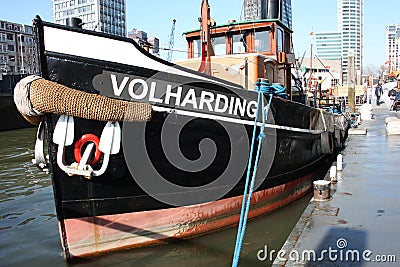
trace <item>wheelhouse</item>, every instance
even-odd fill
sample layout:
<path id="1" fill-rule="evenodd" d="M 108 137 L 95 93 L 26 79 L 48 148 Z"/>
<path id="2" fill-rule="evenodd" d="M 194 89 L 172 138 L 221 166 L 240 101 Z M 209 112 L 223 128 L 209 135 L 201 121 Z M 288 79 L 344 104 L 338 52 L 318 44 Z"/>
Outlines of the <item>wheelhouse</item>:
<path id="1" fill-rule="evenodd" d="M 283 24 L 280 20 L 274 19 L 264 19 L 262 20 L 249 21 L 241 22 L 231 21 L 227 24 L 215 26 L 211 26 L 210 33 L 213 52 L 211 59 L 211 75 L 242 85 L 246 89 L 250 90 L 254 88 L 253 84 L 259 79 L 268 79 L 270 83 L 278 83 L 285 86 L 290 97 L 291 92 L 291 67 L 294 57 L 291 53 L 291 37 L 292 31 Z M 188 46 L 188 59 L 176 63 L 192 69 L 197 70 L 201 62 L 202 46 L 201 30 L 197 29 L 184 33 Z"/>

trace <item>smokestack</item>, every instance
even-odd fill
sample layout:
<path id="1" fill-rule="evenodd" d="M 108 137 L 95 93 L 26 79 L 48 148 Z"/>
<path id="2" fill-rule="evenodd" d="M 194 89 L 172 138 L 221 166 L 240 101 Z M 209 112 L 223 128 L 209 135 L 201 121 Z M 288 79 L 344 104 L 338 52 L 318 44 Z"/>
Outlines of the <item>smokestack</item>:
<path id="1" fill-rule="evenodd" d="M 267 2 L 267 18 L 274 19 L 278 19 L 281 17 L 279 16 L 280 4 L 281 0 L 266 0 Z"/>
<path id="2" fill-rule="evenodd" d="M 83 29 L 82 28 L 82 24 L 83 26 L 82 19 L 75 17 L 70 17 L 72 18 L 67 18 L 66 21 L 66 25 L 70 27 L 77 28 Z"/>

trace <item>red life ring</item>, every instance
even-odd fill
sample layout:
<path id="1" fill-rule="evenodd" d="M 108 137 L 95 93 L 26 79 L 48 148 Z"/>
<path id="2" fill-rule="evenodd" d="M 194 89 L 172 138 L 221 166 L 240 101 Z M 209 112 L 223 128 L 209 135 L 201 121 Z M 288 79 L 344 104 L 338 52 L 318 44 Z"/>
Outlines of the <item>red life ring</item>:
<path id="1" fill-rule="evenodd" d="M 96 164 L 99 160 L 101 155 L 101 151 L 99 149 L 99 144 L 100 140 L 99 139 L 96 135 L 92 134 L 85 134 L 79 138 L 76 142 L 74 146 L 74 155 L 75 161 L 79 163 L 81 161 L 82 157 L 82 149 L 83 145 L 89 142 L 91 142 L 95 144 L 95 151 L 94 158 L 88 164 L 92 165 Z"/>

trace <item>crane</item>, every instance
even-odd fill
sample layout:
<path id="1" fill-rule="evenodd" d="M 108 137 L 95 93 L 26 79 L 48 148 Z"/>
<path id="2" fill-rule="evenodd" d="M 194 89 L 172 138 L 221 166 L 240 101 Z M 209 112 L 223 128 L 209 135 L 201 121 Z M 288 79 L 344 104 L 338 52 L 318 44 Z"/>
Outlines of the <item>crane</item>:
<path id="1" fill-rule="evenodd" d="M 172 55 L 174 43 L 174 35 L 175 29 L 176 19 L 173 19 L 172 23 L 173 22 L 170 36 L 169 37 L 169 47 L 168 51 L 167 60 L 168 61 L 170 62 L 172 58 Z"/>

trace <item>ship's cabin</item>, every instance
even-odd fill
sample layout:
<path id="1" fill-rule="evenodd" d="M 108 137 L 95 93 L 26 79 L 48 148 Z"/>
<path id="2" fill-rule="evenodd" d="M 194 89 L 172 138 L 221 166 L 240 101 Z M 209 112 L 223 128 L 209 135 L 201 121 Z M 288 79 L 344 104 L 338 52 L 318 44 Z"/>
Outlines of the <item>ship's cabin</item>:
<path id="1" fill-rule="evenodd" d="M 257 79 L 261 78 L 268 79 L 270 83 L 279 83 L 285 86 L 289 95 L 291 94 L 291 66 L 295 58 L 291 52 L 291 35 L 292 31 L 288 28 L 279 20 L 265 19 L 261 20 L 241 22 L 231 21 L 227 24 L 211 27 L 210 31 L 213 50 L 214 54 L 211 58 L 211 75 L 242 85 L 245 89 L 252 90 Z M 188 59 L 176 63 L 194 70 L 198 70 L 202 59 L 202 52 L 201 29 L 190 31 L 184 33 L 188 46 Z"/>

